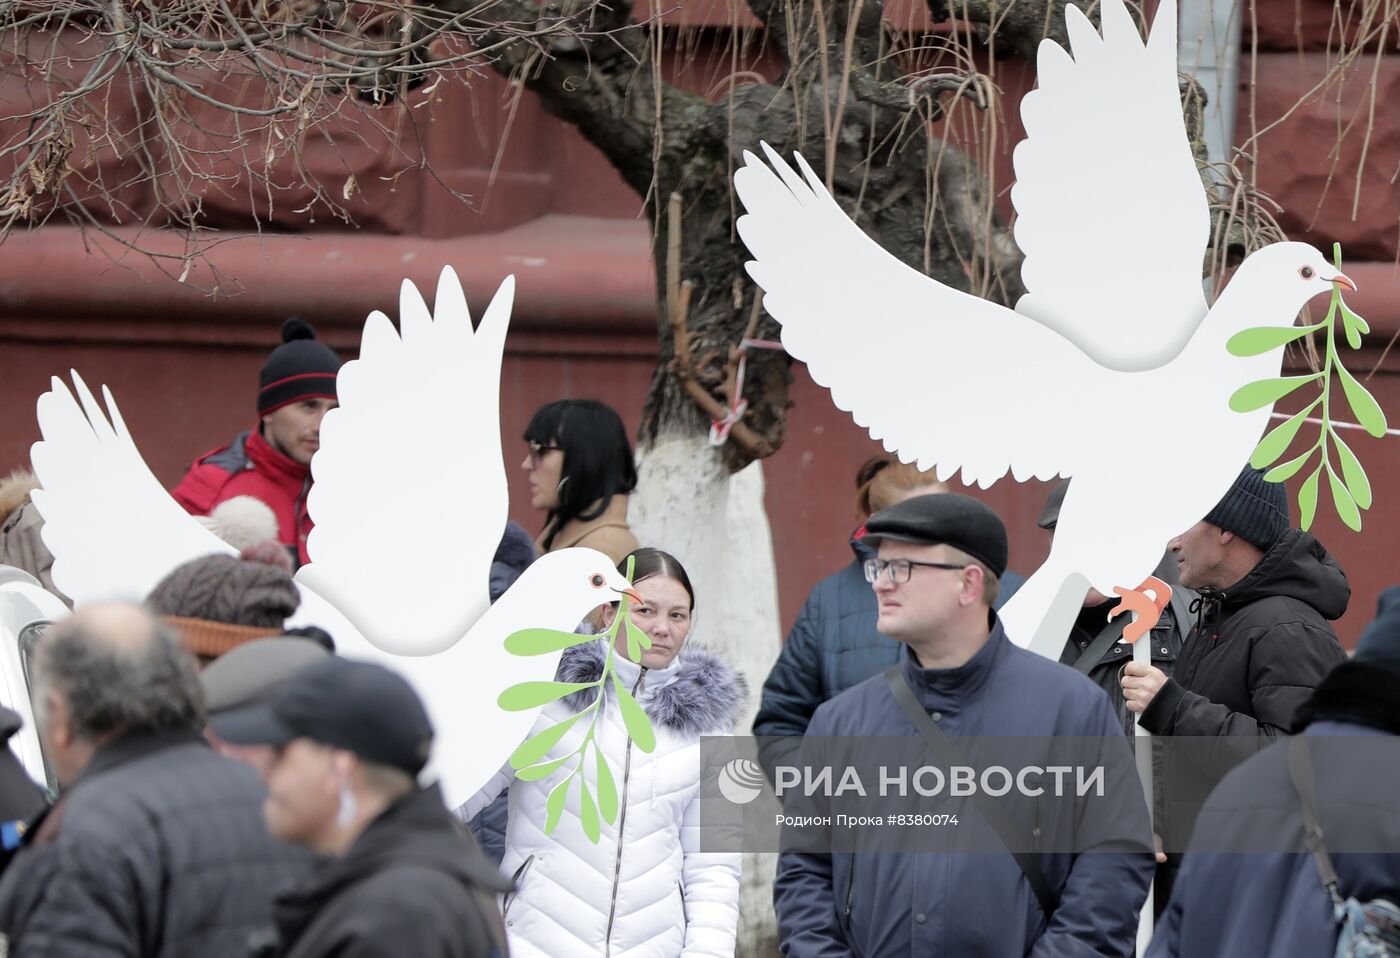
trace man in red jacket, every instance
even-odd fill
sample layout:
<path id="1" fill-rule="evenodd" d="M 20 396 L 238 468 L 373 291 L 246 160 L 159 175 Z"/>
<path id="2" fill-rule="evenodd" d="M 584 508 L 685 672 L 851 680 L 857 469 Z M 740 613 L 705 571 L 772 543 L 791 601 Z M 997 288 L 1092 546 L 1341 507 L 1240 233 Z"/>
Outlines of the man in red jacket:
<path id="1" fill-rule="evenodd" d="M 341 362 L 334 352 L 316 340 L 313 326 L 297 318 L 282 324 L 283 343 L 272 352 L 262 369 L 257 404 L 259 427 L 239 434 L 232 442 L 203 455 L 194 462 L 171 495 L 192 515 L 207 515 L 219 504 L 238 495 L 250 495 L 265 503 L 277 517 L 280 541 L 287 547 L 296 566 L 307 562 L 306 541 L 312 526 L 307 510 L 307 499 L 312 483 L 309 464 L 319 445 L 319 428 L 325 413 L 337 405 L 336 378 Z"/>

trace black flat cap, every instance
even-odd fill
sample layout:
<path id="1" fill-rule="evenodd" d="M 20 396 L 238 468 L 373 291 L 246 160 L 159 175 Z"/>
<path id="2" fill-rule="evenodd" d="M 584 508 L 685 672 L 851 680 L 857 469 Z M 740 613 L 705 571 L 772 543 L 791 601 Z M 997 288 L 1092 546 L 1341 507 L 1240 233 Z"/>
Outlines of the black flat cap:
<path id="1" fill-rule="evenodd" d="M 218 737 L 232 744 L 281 746 L 302 737 L 351 752 L 363 760 L 396 768 L 415 776 L 426 764 L 434 734 L 420 697 L 400 675 L 378 665 L 333 657 L 297 670 L 265 702 L 209 716 L 209 726 Z"/>
<path id="2" fill-rule="evenodd" d="M 942 544 L 961 550 L 979 561 L 999 578 L 1004 574 L 1008 559 L 1008 539 L 1004 524 L 994 511 L 976 499 L 956 493 L 936 493 L 907 499 L 875 514 L 866 524 L 866 541 L 874 545 L 885 539 L 922 544 Z"/>

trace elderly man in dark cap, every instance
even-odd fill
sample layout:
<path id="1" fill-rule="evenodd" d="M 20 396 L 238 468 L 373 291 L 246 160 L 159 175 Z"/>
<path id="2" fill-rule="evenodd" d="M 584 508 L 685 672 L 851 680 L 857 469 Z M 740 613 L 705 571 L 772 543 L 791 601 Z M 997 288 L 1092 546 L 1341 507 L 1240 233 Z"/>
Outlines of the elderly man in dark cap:
<path id="1" fill-rule="evenodd" d="M 279 940 L 263 953 L 280 958 L 327 958 L 350 955 L 412 955 L 418 958 L 491 958 L 504 954 L 503 933 L 491 894 L 510 888 L 445 808 L 438 786 L 420 787 L 416 781 L 428 758 L 434 733 L 420 698 L 403 678 L 379 665 L 332 657 L 298 670 L 269 696 L 255 704 L 210 715 L 210 729 L 223 741 L 242 746 L 271 746 L 277 752 L 262 770 L 268 789 L 263 816 L 273 836 L 305 847 L 324 857 L 324 864 L 307 885 L 280 896 L 273 905 Z"/>
<path id="2" fill-rule="evenodd" d="M 1351 590 L 1342 569 L 1311 534 L 1290 527 L 1287 494 L 1282 484 L 1265 481 L 1260 470 L 1246 466 L 1221 501 L 1207 516 L 1168 545 L 1177 557 L 1180 581 L 1200 594 L 1192 607 L 1198 614 L 1171 677 L 1155 666 L 1129 662 L 1120 681 L 1128 709 L 1141 714 L 1141 725 L 1155 735 L 1220 737 L 1220 749 L 1175 749 L 1162 784 L 1167 820 L 1157 822 L 1169 857 L 1159 878 L 1159 896 L 1170 890 L 1201 799 L 1230 767 L 1288 731 L 1298 709 L 1328 673 L 1347 658 L 1330 623 L 1346 612 Z"/>
<path id="3" fill-rule="evenodd" d="M 269 837 L 259 814 L 264 791 L 252 769 L 212 752 L 199 733 L 205 710 L 194 663 L 173 633 L 138 606 L 91 604 L 46 630 L 34 653 L 33 699 L 44 751 L 62 791 L 58 802 L 25 832 L 22 847 L 0 882 L 0 954 L 54 958 L 102 958 L 140 955 L 149 958 L 247 958 L 249 940 L 268 932 L 275 891 L 305 876 L 306 857 Z"/>
<path id="4" fill-rule="evenodd" d="M 1102 690 L 1076 671 L 1012 645 L 992 608 L 1009 553 L 1005 528 L 994 512 L 970 497 L 952 493 L 911 499 L 878 513 L 867 523 L 867 539 L 879 548 L 863 569 L 878 598 L 878 630 L 907 647 L 897 665 L 819 706 L 807 731 L 807 740 L 878 742 L 873 737 L 922 737 L 929 751 L 912 750 L 924 763 L 948 768 L 988 737 L 1075 736 L 1088 741 L 1112 765 L 1107 790 L 1117 814 L 1090 813 L 1077 797 L 1029 798 L 1033 790 L 988 807 L 979 800 L 945 801 L 933 810 L 957 813 L 960 829 L 986 831 L 974 819 L 984 820 L 1001 844 L 973 852 L 783 852 L 775 892 L 783 953 L 791 958 L 844 954 L 865 956 L 1131 954 L 1152 870 L 1146 805 L 1131 766 L 1124 732 Z M 1041 824 L 1060 817 L 1091 824 L 1092 839 L 1081 832 L 1082 852 L 1042 844 Z M 881 807 L 872 803 L 861 812 L 878 816 Z"/>

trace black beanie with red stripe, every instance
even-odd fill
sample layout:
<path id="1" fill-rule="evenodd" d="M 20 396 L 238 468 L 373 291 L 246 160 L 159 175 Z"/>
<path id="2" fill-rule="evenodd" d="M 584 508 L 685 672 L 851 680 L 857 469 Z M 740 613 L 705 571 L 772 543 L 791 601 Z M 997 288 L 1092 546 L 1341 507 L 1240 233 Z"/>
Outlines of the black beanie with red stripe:
<path id="1" fill-rule="evenodd" d="M 311 324 L 294 317 L 283 323 L 282 330 L 283 343 L 272 351 L 262 369 L 257 404 L 259 417 L 293 402 L 313 398 L 337 399 L 336 376 L 342 362 L 332 350 L 315 339 L 315 331 Z"/>

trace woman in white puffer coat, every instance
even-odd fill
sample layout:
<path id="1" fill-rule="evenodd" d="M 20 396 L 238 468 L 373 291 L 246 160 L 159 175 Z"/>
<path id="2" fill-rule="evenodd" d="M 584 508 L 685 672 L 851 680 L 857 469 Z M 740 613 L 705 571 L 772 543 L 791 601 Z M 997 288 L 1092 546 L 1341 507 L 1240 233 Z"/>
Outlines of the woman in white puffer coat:
<path id="1" fill-rule="evenodd" d="M 628 658 L 625 628 L 619 629 L 614 660 L 617 676 L 649 716 L 656 737 L 653 751 L 642 751 L 629 735 L 612 682 L 606 683 L 601 714 L 580 716 L 540 762 L 568 759 L 547 777 L 533 781 L 516 779 L 508 766 L 458 812 L 467 821 L 508 786 L 509 810 L 503 871 L 514 876 L 514 890 L 500 900 L 513 958 L 666 958 L 734 955 L 741 855 L 700 851 L 700 735 L 731 733 L 748 696 L 743 678 L 712 653 L 699 647 L 684 648 L 694 610 L 694 593 L 684 569 L 673 557 L 652 548 L 634 551 L 633 587 L 646 602 L 633 605 L 630 618 L 652 641 L 637 664 Z M 611 825 L 599 816 L 601 835 L 596 844 L 585 835 L 577 782 L 569 788 L 569 800 L 552 835 L 544 834 L 548 794 L 579 765 L 575 757 L 590 729 L 614 773 L 619 812 Z M 564 650 L 556 679 L 573 683 L 596 682 L 606 668 L 606 641 L 598 639 Z M 545 706 L 531 737 L 591 709 L 598 692 L 590 687 Z M 591 746 L 584 750 L 584 777 L 597 797 L 597 755 Z M 611 626 L 616 609 L 604 611 L 603 627 Z"/>

